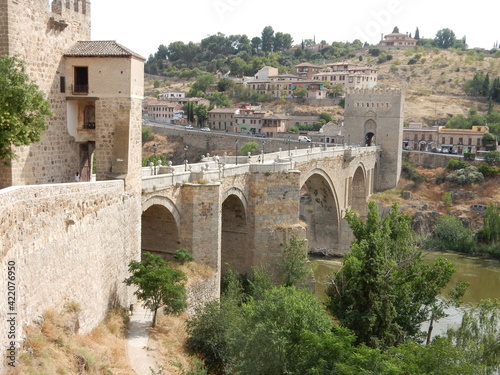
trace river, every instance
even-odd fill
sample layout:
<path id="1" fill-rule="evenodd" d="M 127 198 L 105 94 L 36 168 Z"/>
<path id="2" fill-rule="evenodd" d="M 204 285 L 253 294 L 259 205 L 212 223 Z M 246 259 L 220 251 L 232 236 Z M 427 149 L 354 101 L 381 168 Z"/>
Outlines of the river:
<path id="1" fill-rule="evenodd" d="M 500 261 L 496 260 L 473 257 L 451 252 L 434 251 L 430 252 L 425 251 L 425 260 L 431 262 L 439 256 L 443 256 L 452 262 L 456 269 L 456 271 L 450 283 L 452 285 L 459 280 L 466 281 L 470 283 L 466 293 L 463 299 L 464 304 L 473 304 L 478 302 L 482 299 L 491 298 L 495 298 L 500 300 Z M 323 258 L 313 257 L 311 261 L 316 282 L 316 295 L 320 298 L 325 299 L 325 290 L 328 279 L 328 275 L 333 271 L 339 269 L 342 263 L 342 259 L 332 258 Z M 451 309 L 446 312 L 450 315 L 435 323 L 434 334 L 441 334 L 445 332 L 448 326 L 460 323 L 462 313 L 460 309 Z M 423 325 L 422 329 L 426 330 L 427 326 Z"/>

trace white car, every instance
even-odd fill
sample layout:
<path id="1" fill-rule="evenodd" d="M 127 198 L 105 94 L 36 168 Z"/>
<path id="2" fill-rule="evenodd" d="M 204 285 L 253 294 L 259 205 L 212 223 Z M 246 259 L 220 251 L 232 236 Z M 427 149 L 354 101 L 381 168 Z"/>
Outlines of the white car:
<path id="1" fill-rule="evenodd" d="M 192 125 L 188 125 L 184 127 L 186 128 L 184 129 L 189 130 L 193 130 L 194 128 Z"/>
<path id="2" fill-rule="evenodd" d="M 200 129 L 200 131 L 209 132 L 211 131 L 210 128 L 206 127 L 204 127 Z"/>
<path id="3" fill-rule="evenodd" d="M 312 141 L 309 137 L 305 136 L 299 136 L 298 139 L 298 141 L 312 142 Z"/>

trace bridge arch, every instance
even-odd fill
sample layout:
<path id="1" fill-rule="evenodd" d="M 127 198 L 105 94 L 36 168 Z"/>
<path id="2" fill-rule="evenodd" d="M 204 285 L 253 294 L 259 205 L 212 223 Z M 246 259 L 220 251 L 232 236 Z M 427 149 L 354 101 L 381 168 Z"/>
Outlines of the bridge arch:
<path id="1" fill-rule="evenodd" d="M 306 236 L 308 240 L 309 250 L 316 253 L 333 254 L 338 253 L 340 241 L 340 229 L 341 213 L 338 196 L 336 192 L 334 184 L 330 177 L 324 170 L 318 169 L 314 169 L 305 175 L 301 182 L 301 192 L 300 219 L 306 222 Z"/>
<path id="2" fill-rule="evenodd" d="M 180 220 L 180 212 L 172 201 L 164 197 L 156 196 L 147 200 L 142 206 L 141 229 L 141 248 L 142 252 L 148 252 L 159 255 L 165 258 L 169 258 L 180 246 L 179 234 Z"/>
<path id="3" fill-rule="evenodd" d="M 250 273 L 253 258 L 252 247 L 250 243 L 250 238 L 248 216 L 248 205 L 246 197 L 241 190 L 233 187 L 224 192 L 221 197 L 222 204 L 221 215 L 221 268 L 223 273 L 227 271 L 228 267 L 241 274 Z"/>
<path id="4" fill-rule="evenodd" d="M 367 182 L 368 178 L 366 170 L 364 165 L 360 164 L 356 169 L 354 174 L 352 178 L 352 186 L 349 204 L 352 210 L 355 210 L 361 217 L 365 217 L 367 214 L 367 203 L 368 189 Z"/>

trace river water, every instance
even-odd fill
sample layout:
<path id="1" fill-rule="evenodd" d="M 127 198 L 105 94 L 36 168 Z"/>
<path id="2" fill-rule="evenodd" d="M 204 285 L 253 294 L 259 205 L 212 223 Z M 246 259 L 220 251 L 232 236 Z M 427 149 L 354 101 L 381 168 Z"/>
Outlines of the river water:
<path id="1" fill-rule="evenodd" d="M 466 281 L 470 283 L 466 293 L 463 299 L 464 304 L 473 304 L 478 302 L 482 299 L 491 298 L 495 298 L 500 300 L 500 261 L 496 260 L 473 257 L 450 252 L 435 251 L 431 252 L 425 252 L 425 260 L 432 263 L 437 257 L 441 256 L 446 258 L 452 262 L 456 269 L 456 271 L 450 283 L 452 285 L 459 280 Z M 328 275 L 333 271 L 339 269 L 342 263 L 342 259 L 330 258 L 321 258 L 313 257 L 311 261 L 316 282 L 316 294 L 319 298 L 324 299 L 326 286 L 328 279 Z M 460 324 L 462 313 L 461 309 L 450 309 L 446 312 L 450 315 L 434 324 L 433 334 L 441 334 L 445 332 L 448 326 Z M 422 329 L 426 330 L 427 326 L 423 324 Z M 446 296 L 447 289 L 443 292 Z"/>

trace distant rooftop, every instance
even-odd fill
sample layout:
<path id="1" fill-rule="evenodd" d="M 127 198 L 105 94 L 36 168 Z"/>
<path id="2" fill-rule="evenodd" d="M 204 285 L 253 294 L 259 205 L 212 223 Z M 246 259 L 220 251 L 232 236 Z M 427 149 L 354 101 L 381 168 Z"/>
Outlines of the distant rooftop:
<path id="1" fill-rule="evenodd" d="M 79 41 L 67 50 L 63 55 L 70 57 L 134 57 L 145 61 L 145 58 L 123 46 L 115 41 Z"/>

